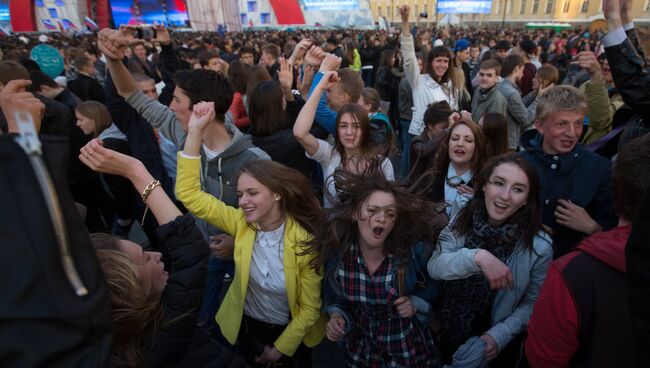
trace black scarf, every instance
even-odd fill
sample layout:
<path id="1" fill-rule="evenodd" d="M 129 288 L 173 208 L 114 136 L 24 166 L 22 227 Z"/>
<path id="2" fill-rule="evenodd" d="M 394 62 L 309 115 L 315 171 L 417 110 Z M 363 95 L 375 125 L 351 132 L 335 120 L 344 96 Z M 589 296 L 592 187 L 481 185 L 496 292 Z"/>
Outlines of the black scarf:
<path id="1" fill-rule="evenodd" d="M 443 285 L 443 295 L 440 310 L 440 315 L 442 327 L 442 348 L 446 354 L 451 354 L 470 337 L 483 334 L 491 327 L 491 318 L 492 308 L 497 291 L 491 290 L 488 282 L 483 273 L 479 273 L 460 280 L 445 281 Z M 493 226 L 487 223 L 483 214 L 479 212 L 473 214 L 473 229 L 466 237 L 464 247 L 471 249 L 484 249 L 505 263 L 512 253 L 517 241 L 521 238 L 522 232 L 516 224 L 505 223 L 499 226 Z"/>

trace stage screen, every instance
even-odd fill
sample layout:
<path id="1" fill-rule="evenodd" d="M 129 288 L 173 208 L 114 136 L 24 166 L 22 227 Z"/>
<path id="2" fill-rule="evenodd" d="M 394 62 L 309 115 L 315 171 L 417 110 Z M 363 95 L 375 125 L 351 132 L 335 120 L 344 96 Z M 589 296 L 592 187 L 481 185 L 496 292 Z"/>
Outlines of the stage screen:
<path id="1" fill-rule="evenodd" d="M 0 0 L 0 25 L 1 27 L 10 28 L 9 4 L 9 0 Z"/>
<path id="2" fill-rule="evenodd" d="M 492 4 L 492 0 L 459 0 L 461 1 L 453 0 L 438 0 L 437 5 L 437 12 L 444 14 L 487 14 L 491 12 Z"/>
<path id="3" fill-rule="evenodd" d="M 138 2 L 140 9 L 140 18 L 134 17 L 134 10 L 133 6 L 134 0 L 111 0 L 111 5 L 113 17 L 116 26 L 124 24 L 139 24 L 143 23 L 148 24 L 156 23 L 163 24 L 170 26 L 184 26 L 188 18 L 185 4 L 183 0 L 166 0 L 167 10 L 166 15 L 164 14 L 159 0 L 139 0 Z"/>
<path id="4" fill-rule="evenodd" d="M 339 10 L 353 10 L 359 8 L 359 0 L 302 0 L 303 6 L 304 11 L 316 11 Z"/>

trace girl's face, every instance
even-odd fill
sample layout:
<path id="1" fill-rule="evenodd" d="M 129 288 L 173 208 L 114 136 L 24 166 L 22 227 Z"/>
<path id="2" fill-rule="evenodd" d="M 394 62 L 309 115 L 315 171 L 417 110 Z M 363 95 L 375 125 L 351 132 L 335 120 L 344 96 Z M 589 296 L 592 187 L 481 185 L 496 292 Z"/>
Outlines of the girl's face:
<path id="1" fill-rule="evenodd" d="M 464 124 L 456 124 L 451 131 L 449 143 L 448 153 L 451 161 L 458 166 L 463 166 L 467 165 L 471 162 L 475 149 L 475 138 L 472 132 L 468 126 Z"/>
<path id="2" fill-rule="evenodd" d="M 350 113 L 345 113 L 341 118 L 337 127 L 338 138 L 343 146 L 346 150 L 356 150 L 360 147 L 361 133 L 361 127 L 359 123 L 354 115 Z"/>
<path id="3" fill-rule="evenodd" d="M 89 135 L 94 133 L 95 131 L 95 122 L 89 118 L 83 115 L 77 111 L 75 111 L 75 116 L 76 114 L 77 121 L 76 125 L 82 130 L 84 134 Z"/>
<path id="4" fill-rule="evenodd" d="M 247 224 L 257 223 L 264 231 L 274 230 L 266 225 L 275 224 L 281 218 L 280 199 L 279 194 L 273 192 L 267 187 L 262 184 L 252 176 L 246 173 L 242 173 L 238 180 L 237 185 L 238 205 L 244 212 Z"/>
<path id="5" fill-rule="evenodd" d="M 494 168 L 487 183 L 483 188 L 485 195 L 485 204 L 488 216 L 488 222 L 492 225 L 501 225 L 516 212 L 525 205 L 528 198 L 530 184 L 527 176 L 523 170 L 518 166 L 512 163 L 504 163 Z"/>
<path id="6" fill-rule="evenodd" d="M 383 247 L 386 239 L 394 227 L 397 216 L 396 200 L 392 193 L 380 191 L 375 191 L 363 202 L 356 218 L 359 234 L 359 239 L 360 245 L 372 248 Z"/>
<path id="7" fill-rule="evenodd" d="M 449 67 L 449 58 L 447 57 L 441 56 L 433 59 L 431 63 L 432 71 L 433 69 L 434 74 L 438 79 L 443 77 L 447 71 Z"/>
<path id="8" fill-rule="evenodd" d="M 160 295 L 167 284 L 168 274 L 164 269 L 164 264 L 161 260 L 162 256 L 160 252 L 154 252 L 144 251 L 142 247 L 131 241 L 125 240 L 119 240 L 119 246 L 121 251 L 128 255 L 136 266 L 138 281 L 142 287 L 152 295 Z"/>

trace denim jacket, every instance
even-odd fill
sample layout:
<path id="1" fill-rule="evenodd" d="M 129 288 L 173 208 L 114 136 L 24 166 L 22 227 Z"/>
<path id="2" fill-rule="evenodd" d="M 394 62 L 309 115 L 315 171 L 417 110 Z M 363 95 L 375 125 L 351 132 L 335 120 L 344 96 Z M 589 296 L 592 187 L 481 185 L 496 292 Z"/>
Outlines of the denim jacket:
<path id="1" fill-rule="evenodd" d="M 514 286 L 513 290 L 507 288 L 499 290 L 496 296 L 492 310 L 492 326 L 486 333 L 494 338 L 501 351 L 514 337 L 525 329 L 547 273 L 553 255 L 551 238 L 545 233 L 540 231 L 533 241 L 533 252 L 526 249 L 520 241 L 506 263 L 512 273 L 514 281 Z M 430 276 L 436 280 L 452 280 L 465 278 L 482 272 L 475 261 L 475 255 L 479 249 L 464 248 L 465 237 L 454 234 L 449 224 L 442 232 L 439 238 L 437 249 L 429 260 L 427 268 Z"/>
<path id="2" fill-rule="evenodd" d="M 430 317 L 432 312 L 432 303 L 439 291 L 439 282 L 435 281 L 428 277 L 426 270 L 426 246 L 422 243 L 417 243 L 412 248 L 411 259 L 406 266 L 404 287 L 406 294 L 417 311 L 416 318 L 424 325 L 428 326 Z M 341 266 L 342 255 L 337 252 L 326 262 L 322 298 L 323 302 L 322 305 L 323 312 L 329 317 L 333 313 L 339 313 L 344 319 L 346 323 L 345 332 L 346 336 L 354 327 L 354 322 L 346 306 L 348 303 L 343 293 L 342 286 L 337 277 L 338 271 Z M 395 268 L 393 280 L 397 280 L 397 268 Z"/>

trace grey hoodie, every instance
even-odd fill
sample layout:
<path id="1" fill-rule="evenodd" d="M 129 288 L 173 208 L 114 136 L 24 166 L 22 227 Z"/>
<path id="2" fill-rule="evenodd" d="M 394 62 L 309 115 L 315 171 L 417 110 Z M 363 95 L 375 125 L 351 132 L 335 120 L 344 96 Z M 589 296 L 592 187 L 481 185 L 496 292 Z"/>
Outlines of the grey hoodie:
<path id="1" fill-rule="evenodd" d="M 238 201 L 236 190 L 236 178 L 241 168 L 251 161 L 270 158 L 264 151 L 254 146 L 250 136 L 242 133 L 231 123 L 225 123 L 226 129 L 233 139 L 223 152 L 207 163 L 205 154 L 201 151 L 201 160 L 202 164 L 201 181 L 202 189 L 230 206 L 237 207 Z M 168 138 L 181 150 L 184 146 L 186 134 L 176 116 L 168 107 L 138 91 L 125 100 L 141 115 L 141 116 Z M 200 219 L 197 219 L 197 225 L 206 239 L 210 236 L 222 233 L 222 231 Z"/>

